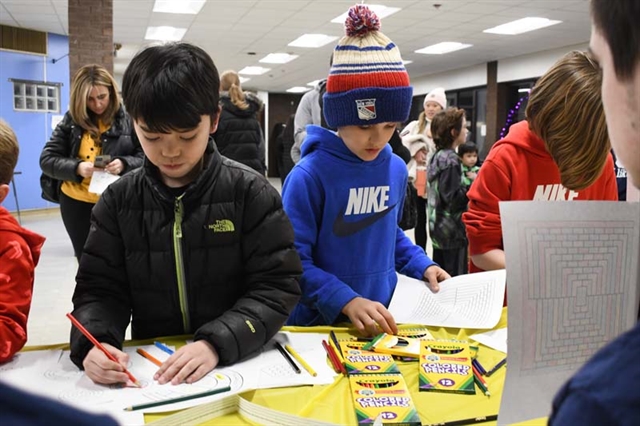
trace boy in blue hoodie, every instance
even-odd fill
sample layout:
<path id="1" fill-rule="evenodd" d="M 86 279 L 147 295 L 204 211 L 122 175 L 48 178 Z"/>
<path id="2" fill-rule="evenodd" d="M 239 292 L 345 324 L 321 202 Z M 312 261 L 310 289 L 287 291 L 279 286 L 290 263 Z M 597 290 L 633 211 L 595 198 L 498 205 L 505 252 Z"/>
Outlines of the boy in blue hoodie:
<path id="1" fill-rule="evenodd" d="M 380 26 L 377 16 L 364 5 L 356 5 L 350 9 L 345 23 L 346 33 L 334 50 L 334 58 L 323 99 L 325 119 L 331 128 L 338 128 L 336 133 L 317 126 L 308 126 L 300 161 L 289 175 L 283 188 L 283 204 L 295 230 L 295 244 L 303 264 L 303 274 L 301 280 L 302 298 L 288 320 L 288 324 L 304 326 L 335 323 L 350 320 L 362 334 L 397 333 L 394 319 L 387 309 L 397 282 L 396 271 L 411 277 L 424 280 L 433 292 L 440 290 L 438 283 L 450 276 L 430 259 L 421 248 L 413 244 L 398 226 L 407 184 L 407 170 L 403 161 L 393 154 L 387 143 L 393 134 L 396 123 L 407 120 L 412 99 L 412 89 L 397 46 L 378 30 Z"/>

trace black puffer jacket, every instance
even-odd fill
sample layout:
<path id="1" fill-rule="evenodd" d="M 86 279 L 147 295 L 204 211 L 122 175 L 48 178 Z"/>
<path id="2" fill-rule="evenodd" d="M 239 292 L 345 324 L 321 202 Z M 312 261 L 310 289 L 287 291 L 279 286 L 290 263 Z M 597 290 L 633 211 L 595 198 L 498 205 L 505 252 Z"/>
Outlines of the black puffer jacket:
<path id="1" fill-rule="evenodd" d="M 80 264 L 73 299 L 75 316 L 98 340 L 120 348 L 131 316 L 133 339 L 194 333 L 194 340 L 204 339 L 216 347 L 222 365 L 233 363 L 258 350 L 279 330 L 300 298 L 298 279 L 302 271 L 300 259 L 295 249 L 293 229 L 282 207 L 280 196 L 267 180 L 245 166 L 220 156 L 211 139 L 205 157 L 205 168 L 197 180 L 188 186 L 182 196 L 175 198 L 159 180 L 158 169 L 146 159 L 144 166 L 109 186 L 93 209 L 91 229 Z M 74 328 L 71 337 L 71 358 L 78 367 L 93 345 Z"/>
<path id="2" fill-rule="evenodd" d="M 245 111 L 233 104 L 228 94 L 223 92 L 220 98 L 220 104 L 222 109 L 217 130 L 213 136 L 221 154 L 250 167 L 264 175 L 265 171 L 265 164 L 264 139 L 262 130 L 256 116 L 262 107 L 262 102 L 253 95 L 247 94 L 245 100 L 249 106 Z"/>
<path id="3" fill-rule="evenodd" d="M 75 172 L 80 161 L 77 157 L 84 129 L 74 122 L 69 112 L 67 112 L 52 134 L 51 138 L 45 145 L 40 157 L 40 167 L 45 174 L 57 180 L 64 181 L 80 182 L 84 179 Z M 144 158 L 144 154 L 134 130 L 131 120 L 122 107 L 120 107 L 110 128 L 100 136 L 102 143 L 102 155 L 111 155 L 112 160 L 119 159 L 125 164 L 121 175 L 141 166 Z"/>

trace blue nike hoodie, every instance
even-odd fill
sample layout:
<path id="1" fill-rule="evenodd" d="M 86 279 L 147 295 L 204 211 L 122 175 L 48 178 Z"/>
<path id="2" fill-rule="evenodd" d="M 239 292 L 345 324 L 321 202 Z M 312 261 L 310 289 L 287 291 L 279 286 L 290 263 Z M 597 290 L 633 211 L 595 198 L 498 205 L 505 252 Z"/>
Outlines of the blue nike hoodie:
<path id="1" fill-rule="evenodd" d="M 426 268 L 434 264 L 421 248 L 412 243 L 398 226 L 406 191 L 407 171 L 405 164 L 387 145 L 374 161 L 364 161 L 351 152 L 337 134 L 321 127 L 310 125 L 307 129 L 307 136 L 302 146 L 301 159 L 285 180 L 282 193 L 284 208 L 290 219 L 295 233 L 295 244 L 303 264 L 303 274 L 300 281 L 302 299 L 289 317 L 288 324 L 305 326 L 327 324 L 348 320 L 340 311 L 348 302 L 359 296 L 382 303 L 388 307 L 397 282 L 396 271 L 414 278 L 421 279 Z"/>

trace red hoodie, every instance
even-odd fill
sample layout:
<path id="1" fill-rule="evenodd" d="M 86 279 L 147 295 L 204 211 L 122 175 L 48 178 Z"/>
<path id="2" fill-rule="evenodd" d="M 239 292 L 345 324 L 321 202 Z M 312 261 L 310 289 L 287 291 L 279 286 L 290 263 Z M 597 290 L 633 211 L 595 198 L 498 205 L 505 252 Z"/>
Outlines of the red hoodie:
<path id="1" fill-rule="evenodd" d="M 468 210 L 463 216 L 469 243 L 470 254 L 475 255 L 485 253 L 493 249 L 504 249 L 503 244 L 498 201 L 519 200 L 617 200 L 617 186 L 613 160 L 610 153 L 600 177 L 589 187 L 580 191 L 570 191 L 562 186 L 558 168 L 546 148 L 543 140 L 530 131 L 526 120 L 511 126 L 506 137 L 495 143 L 480 170 L 478 176 L 468 192 L 469 203 Z M 470 262 L 470 273 L 483 271 Z M 575 149 L 588 149 L 588 140 L 585 145 Z"/>
<path id="2" fill-rule="evenodd" d="M 31 303 L 34 280 L 34 269 L 37 264 L 45 238 L 26 229 L 22 228 L 4 207 L 0 207 L 0 363 L 7 361 L 25 345 L 27 338 L 27 320 Z"/>

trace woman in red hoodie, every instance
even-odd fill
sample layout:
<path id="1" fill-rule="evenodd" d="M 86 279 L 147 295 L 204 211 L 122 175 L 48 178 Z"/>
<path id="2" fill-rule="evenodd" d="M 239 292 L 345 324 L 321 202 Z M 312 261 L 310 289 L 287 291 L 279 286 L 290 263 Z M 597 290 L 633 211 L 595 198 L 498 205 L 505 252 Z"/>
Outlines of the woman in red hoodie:
<path id="1" fill-rule="evenodd" d="M 588 54 L 575 51 L 567 54 L 552 66 L 538 81 L 532 91 L 526 110 L 526 120 L 512 125 L 507 135 L 493 146 L 468 194 L 469 202 L 468 210 L 463 216 L 468 238 L 471 257 L 470 272 L 505 268 L 505 264 L 499 208 L 499 201 L 526 200 L 569 201 L 574 200 L 617 200 L 616 180 L 600 93 L 601 73 L 597 65 Z"/>

